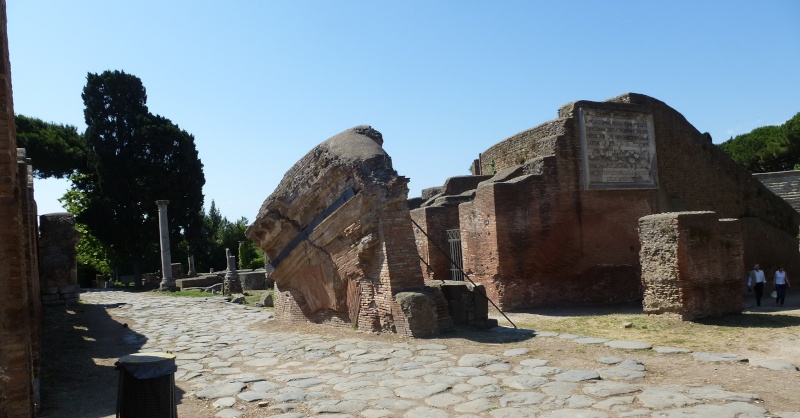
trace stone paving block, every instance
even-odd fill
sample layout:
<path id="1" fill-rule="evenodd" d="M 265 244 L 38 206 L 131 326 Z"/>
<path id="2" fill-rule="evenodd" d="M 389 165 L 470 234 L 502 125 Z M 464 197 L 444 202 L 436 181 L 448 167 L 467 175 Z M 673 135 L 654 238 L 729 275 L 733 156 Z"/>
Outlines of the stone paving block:
<path id="1" fill-rule="evenodd" d="M 480 413 L 485 411 L 489 409 L 497 407 L 497 402 L 488 398 L 480 398 L 478 399 L 454 406 L 456 407 L 452 408 L 458 412 L 467 412 Z"/>
<path id="2" fill-rule="evenodd" d="M 394 392 L 396 395 L 402 398 L 419 399 L 423 399 L 439 393 L 443 392 L 451 387 L 451 385 L 438 383 L 431 384 L 422 384 L 407 386 L 397 387 Z"/>
<path id="3" fill-rule="evenodd" d="M 540 410 L 535 408 L 525 407 L 505 407 L 503 408 L 499 408 L 489 411 L 489 415 L 493 418 L 528 418 L 536 416 L 539 414 Z"/>
<path id="4" fill-rule="evenodd" d="M 537 392 L 517 392 L 506 394 L 499 398 L 499 405 L 504 408 L 509 406 L 539 404 L 544 400 L 545 396 L 544 394 Z"/>
<path id="5" fill-rule="evenodd" d="M 584 370 L 569 370 L 558 374 L 554 376 L 554 379 L 559 381 L 576 382 L 599 379 L 600 375 L 596 371 Z"/>
<path id="6" fill-rule="evenodd" d="M 750 360 L 749 363 L 755 366 L 769 369 L 774 370 L 792 371 L 796 371 L 800 370 L 796 365 L 788 362 L 777 360 Z"/>
<path id="7" fill-rule="evenodd" d="M 608 341 L 603 344 L 609 347 L 627 350 L 645 350 L 652 349 L 652 344 L 634 341 L 624 341 L 616 340 L 614 341 Z"/>
<path id="8" fill-rule="evenodd" d="M 742 357 L 734 354 L 722 353 L 695 352 L 694 352 L 693 351 L 692 355 L 694 359 L 698 361 L 709 362 L 748 362 L 747 358 Z"/>
<path id="9" fill-rule="evenodd" d="M 201 399 L 213 399 L 225 397 L 233 397 L 247 386 L 241 382 L 227 382 L 209 386 L 195 393 L 195 396 Z"/>
<path id="10" fill-rule="evenodd" d="M 458 366 L 465 367 L 480 367 L 485 366 L 496 363 L 501 363 L 505 361 L 498 356 L 486 354 L 467 354 L 460 357 L 458 361 Z"/>
<path id="11" fill-rule="evenodd" d="M 407 412 L 403 417 L 410 418 L 448 418 L 448 413 L 439 409 L 424 406 L 420 406 L 412 409 Z"/>

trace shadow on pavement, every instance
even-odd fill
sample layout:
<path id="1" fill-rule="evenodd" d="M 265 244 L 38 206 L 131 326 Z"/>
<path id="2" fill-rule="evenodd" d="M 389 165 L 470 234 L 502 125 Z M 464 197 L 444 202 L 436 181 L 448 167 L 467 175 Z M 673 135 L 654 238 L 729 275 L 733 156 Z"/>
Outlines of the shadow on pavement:
<path id="1" fill-rule="evenodd" d="M 60 417 L 81 418 L 115 416 L 119 375 L 114 364 L 120 357 L 138 352 L 146 341 L 146 337 L 132 330 L 128 326 L 115 320 L 110 316 L 109 311 L 119 308 L 123 304 L 95 305 L 81 303 L 71 306 L 53 306 L 43 307 L 43 318 L 41 342 L 41 406 L 40 417 Z M 178 403 L 183 393 L 178 391 Z"/>

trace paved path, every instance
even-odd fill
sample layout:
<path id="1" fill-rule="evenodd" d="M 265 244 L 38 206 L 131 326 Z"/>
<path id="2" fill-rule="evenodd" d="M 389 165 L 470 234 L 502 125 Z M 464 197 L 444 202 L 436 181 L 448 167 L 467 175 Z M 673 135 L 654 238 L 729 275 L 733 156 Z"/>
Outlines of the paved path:
<path id="1" fill-rule="evenodd" d="M 127 318 L 132 327 L 124 342 L 141 347 L 140 352 L 166 351 L 176 353 L 178 368 L 175 378 L 185 397 L 196 397 L 215 406 L 215 417 L 251 417 L 272 416 L 290 418 L 317 416 L 329 418 L 352 417 L 406 417 L 410 418 L 475 417 L 511 418 L 516 417 L 676 417 L 769 417 L 800 418 L 800 412 L 766 411 L 758 394 L 731 392 L 720 386 L 682 385 L 655 386 L 640 383 L 648 371 L 639 361 L 624 358 L 628 350 L 651 349 L 648 344 L 552 334 L 576 344 L 601 344 L 621 348 L 620 357 L 598 357 L 596 370 L 567 370 L 551 366 L 547 359 L 533 358 L 527 348 L 509 349 L 501 355 L 482 354 L 480 343 L 469 343 L 468 353 L 474 345 L 474 353 L 453 356 L 444 345 L 413 339 L 398 343 L 300 333 L 268 333 L 253 330 L 252 325 L 273 319 L 270 311 L 229 304 L 218 298 L 200 299 L 105 291 L 82 293 L 83 304 L 123 304 L 113 314 Z M 698 361 L 708 361 L 715 353 L 699 353 Z M 742 361 L 724 356 L 709 361 Z M 673 348 L 655 347 L 668 353 Z"/>

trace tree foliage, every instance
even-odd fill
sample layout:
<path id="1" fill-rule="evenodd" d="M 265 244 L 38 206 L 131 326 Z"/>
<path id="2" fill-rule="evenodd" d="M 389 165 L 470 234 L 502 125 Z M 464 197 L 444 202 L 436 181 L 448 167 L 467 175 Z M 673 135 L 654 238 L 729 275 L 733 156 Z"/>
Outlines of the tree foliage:
<path id="1" fill-rule="evenodd" d="M 736 137 L 720 144 L 720 148 L 740 164 L 753 173 L 783 171 L 796 169 L 800 163 L 800 113 L 797 114 L 781 126 L 766 126 L 757 128 L 750 132 Z"/>
<path id="2" fill-rule="evenodd" d="M 208 213 L 204 214 L 202 231 L 203 231 L 198 250 L 195 254 L 195 261 L 199 271 L 207 271 L 213 268 L 216 271 L 226 270 L 227 266 L 225 256 L 225 250 L 229 249 L 233 255 L 237 255 L 238 268 L 243 269 L 259 268 L 264 266 L 264 259 L 263 252 L 254 245 L 245 235 L 248 223 L 245 217 L 233 222 L 222 216 L 213 199 Z"/>
<path id="3" fill-rule="evenodd" d="M 189 248 L 201 233 L 203 198 L 202 190 L 205 180 L 193 137 L 166 118 L 149 113 L 146 103 L 146 91 L 138 77 L 118 71 L 106 71 L 101 74 L 89 73 L 82 96 L 85 106 L 87 165 L 82 175 L 73 177 L 73 189 L 80 203 L 76 209 L 77 221 L 85 225 L 89 233 L 103 243 L 114 259 L 125 258 L 131 263 L 138 282 L 143 266 L 157 269 L 158 239 L 158 212 L 155 200 L 169 200 L 168 217 L 171 243 L 178 244 L 187 239 Z"/>
<path id="4" fill-rule="evenodd" d="M 67 177 L 76 171 L 84 169 L 86 160 L 86 145 L 84 137 L 78 133 L 76 126 L 50 123 L 37 118 L 28 117 L 23 115 L 15 115 L 15 121 L 18 147 L 26 149 L 27 157 L 31 158 L 35 176 L 39 178 L 62 178 Z"/>

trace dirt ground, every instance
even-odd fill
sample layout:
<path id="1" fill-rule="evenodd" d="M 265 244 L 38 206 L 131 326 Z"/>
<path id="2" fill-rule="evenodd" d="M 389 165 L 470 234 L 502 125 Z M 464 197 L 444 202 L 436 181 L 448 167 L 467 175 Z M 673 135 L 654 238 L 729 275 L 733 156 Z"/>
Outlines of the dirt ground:
<path id="1" fill-rule="evenodd" d="M 41 417 L 90 418 L 115 416 L 118 382 L 118 373 L 113 366 L 118 358 L 136 351 L 134 347 L 122 344 L 123 322 L 114 316 L 115 306 L 81 304 L 76 308 L 53 307 L 45 308 L 42 351 L 42 402 Z M 531 349 L 529 356 L 550 360 L 550 365 L 572 369 L 596 369 L 600 365 L 594 360 L 602 355 L 637 359 L 647 366 L 647 376 L 641 383 L 652 385 L 678 384 L 722 385 L 729 391 L 756 393 L 762 397 L 765 408 L 771 411 L 800 411 L 800 372 L 775 371 L 742 363 L 703 363 L 693 360 L 690 355 L 663 355 L 648 350 L 628 352 L 599 345 L 585 345 L 550 337 L 536 337 L 518 341 L 501 341 L 496 333 L 466 329 L 461 329 L 424 342 L 446 344 L 454 354 L 475 353 L 501 354 L 508 349 L 522 347 Z M 793 327 L 784 337 L 764 342 L 762 347 L 744 346 L 732 348 L 729 352 L 747 357 L 780 359 L 800 364 L 800 333 Z M 326 335 L 332 338 L 360 338 L 370 340 L 409 341 L 405 338 L 389 334 L 375 334 L 314 324 L 286 324 L 273 321 L 259 326 L 262 331 L 295 331 Z M 195 418 L 213 417 L 216 412 L 207 401 L 201 401 L 188 394 L 193 390 L 184 382 L 177 382 L 178 416 Z M 523 320 L 526 315 L 539 315 L 556 319 L 569 315 L 579 315 L 580 311 L 549 310 L 532 313 L 515 313 L 510 315 L 513 320 Z M 267 416 L 275 413 L 250 405 L 251 416 Z M 779 311 L 774 314 L 797 316 L 800 327 L 800 309 Z"/>

